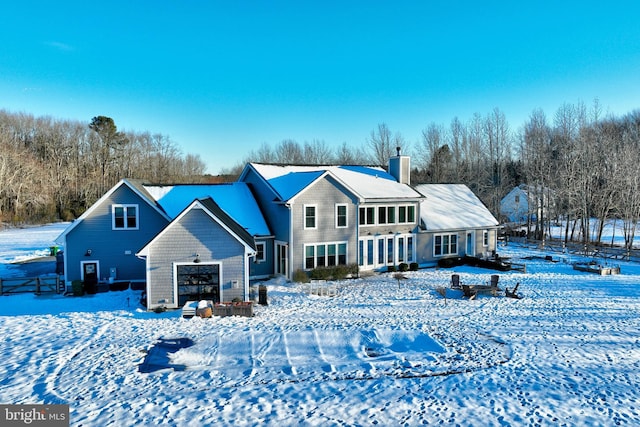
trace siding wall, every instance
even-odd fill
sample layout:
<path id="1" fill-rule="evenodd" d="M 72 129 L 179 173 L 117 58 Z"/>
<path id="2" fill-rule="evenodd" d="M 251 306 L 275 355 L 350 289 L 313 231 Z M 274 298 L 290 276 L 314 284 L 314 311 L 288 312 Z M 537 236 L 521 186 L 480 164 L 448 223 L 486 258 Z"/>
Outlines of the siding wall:
<path id="1" fill-rule="evenodd" d="M 416 249 L 418 257 L 417 262 L 422 265 L 434 265 L 439 259 L 449 257 L 462 256 L 466 255 L 466 242 L 467 230 L 457 230 L 459 231 L 431 232 L 420 232 L 418 236 Z M 497 249 L 496 245 L 497 229 L 493 228 L 486 229 L 470 230 L 474 232 L 474 253 L 467 255 L 476 256 L 480 256 L 487 252 L 491 252 Z M 452 254 L 445 256 L 441 256 L 435 257 L 433 252 L 434 240 L 434 235 L 454 234 L 458 235 L 457 254 Z M 483 231 L 488 230 L 489 245 L 485 247 L 483 243 Z"/>
<path id="2" fill-rule="evenodd" d="M 305 190 L 302 194 L 295 198 L 295 203 L 291 206 L 292 230 L 294 238 L 289 241 L 290 249 L 290 264 L 292 272 L 304 268 L 304 245 L 311 243 L 347 242 L 347 263 L 357 263 L 357 200 L 333 179 L 329 177 L 324 177 Z M 304 223 L 305 219 L 304 212 L 305 205 L 314 205 L 316 209 L 316 229 L 304 229 Z M 347 204 L 347 228 L 336 228 L 336 204 Z"/>
<path id="3" fill-rule="evenodd" d="M 66 259 L 65 276 L 67 281 L 80 280 L 81 276 L 81 261 L 99 261 L 99 275 L 100 279 L 109 277 L 109 269 L 114 266 L 117 270 L 117 280 L 145 280 L 145 262 L 134 255 L 149 241 L 169 222 L 144 201 L 126 185 L 121 185 L 110 197 L 94 209 L 90 216 L 81 221 L 66 237 L 65 255 Z M 137 204 L 139 211 L 139 230 L 112 230 L 112 213 L 111 208 L 113 204 Z M 91 249 L 91 257 L 85 256 L 87 249 Z"/>
<path id="4" fill-rule="evenodd" d="M 265 261 L 259 262 L 257 263 L 250 259 L 250 277 L 260 277 L 269 276 L 273 275 L 274 271 L 273 267 L 274 263 L 274 239 L 264 239 L 256 238 L 256 243 L 264 242 L 265 246 Z"/>
<path id="5" fill-rule="evenodd" d="M 262 211 L 266 221 L 275 237 L 276 240 L 289 241 L 289 211 L 286 206 L 274 202 L 275 195 L 264 181 L 250 168 L 244 180 L 248 184 L 254 195 L 259 206 Z"/>
<path id="6" fill-rule="evenodd" d="M 196 254 L 200 255 L 201 263 L 221 262 L 220 272 L 221 296 L 221 301 L 230 301 L 234 298 L 247 299 L 248 291 L 248 277 L 245 277 L 245 250 L 243 245 L 201 209 L 192 209 L 183 216 L 179 221 L 172 224 L 149 248 L 148 266 L 147 301 L 150 309 L 162 304 L 160 301 L 167 301 L 163 304 L 169 307 L 177 307 L 177 296 L 175 292 L 174 263 L 192 263 Z M 238 280 L 239 287 L 234 289 L 230 283 L 234 280 Z"/>

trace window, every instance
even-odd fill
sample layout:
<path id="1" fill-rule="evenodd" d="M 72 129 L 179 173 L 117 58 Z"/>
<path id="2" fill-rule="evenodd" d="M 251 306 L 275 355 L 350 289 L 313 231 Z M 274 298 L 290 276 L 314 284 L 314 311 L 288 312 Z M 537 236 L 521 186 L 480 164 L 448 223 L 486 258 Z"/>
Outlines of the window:
<path id="1" fill-rule="evenodd" d="M 341 265 L 347 265 L 347 242 L 340 242 L 338 243 L 326 243 L 305 245 L 305 269 L 312 269 L 318 267 Z M 362 256 L 363 249 L 361 244 L 360 249 L 360 255 Z M 359 261 L 363 261 L 361 257 Z"/>
<path id="2" fill-rule="evenodd" d="M 326 246 L 324 245 L 318 245 L 316 248 L 316 266 L 323 266 L 327 265 L 326 262 Z"/>
<path id="3" fill-rule="evenodd" d="M 348 209 L 346 204 L 339 204 L 337 205 L 336 206 L 336 228 L 344 228 L 348 226 L 347 215 L 347 213 Z"/>
<path id="4" fill-rule="evenodd" d="M 338 245 L 338 265 L 346 265 L 347 263 L 347 244 L 345 243 L 341 243 L 339 244 Z"/>
<path id="5" fill-rule="evenodd" d="M 112 229 L 117 230 L 133 230 L 138 229 L 138 205 L 112 205 Z"/>
<path id="6" fill-rule="evenodd" d="M 369 265 L 373 265 L 374 261 L 374 240 L 372 239 L 368 239 L 367 242 L 367 264 Z"/>
<path id="7" fill-rule="evenodd" d="M 374 225 L 399 224 L 416 223 L 416 205 L 401 205 L 399 206 L 368 206 L 359 208 L 359 225 Z"/>
<path id="8" fill-rule="evenodd" d="M 446 255 L 457 254 L 458 249 L 457 246 L 457 234 L 452 234 L 448 235 L 434 235 L 434 256 L 441 256 Z"/>
<path id="9" fill-rule="evenodd" d="M 395 211 L 396 211 L 395 207 L 388 207 L 387 210 L 387 223 L 390 224 L 395 224 Z"/>
<path id="10" fill-rule="evenodd" d="M 483 245 L 486 247 L 490 246 L 489 245 L 489 234 L 487 230 L 484 230 L 483 233 Z"/>
<path id="11" fill-rule="evenodd" d="M 256 252 L 255 261 L 258 262 L 264 262 L 266 259 L 265 247 L 265 243 L 263 242 L 257 242 L 256 245 Z"/>
<path id="12" fill-rule="evenodd" d="M 359 212 L 360 225 L 374 225 L 375 223 L 375 208 L 373 207 L 360 207 Z"/>
<path id="13" fill-rule="evenodd" d="M 305 205 L 304 208 L 304 228 L 307 229 L 316 229 L 316 206 L 314 205 Z"/>
<path id="14" fill-rule="evenodd" d="M 315 246 L 306 246 L 305 251 L 305 268 L 310 269 L 314 268 L 315 266 L 314 262 L 315 260 L 314 258 Z"/>
<path id="15" fill-rule="evenodd" d="M 408 206 L 407 207 L 407 222 L 410 223 L 415 223 L 415 206 L 411 205 L 410 205 Z"/>
<path id="16" fill-rule="evenodd" d="M 382 206 L 378 207 L 378 223 L 381 224 L 386 224 L 387 222 L 387 208 Z"/>
<path id="17" fill-rule="evenodd" d="M 408 205 L 404 206 L 398 206 L 398 223 L 402 224 L 403 223 L 416 223 L 415 212 L 415 205 Z"/>

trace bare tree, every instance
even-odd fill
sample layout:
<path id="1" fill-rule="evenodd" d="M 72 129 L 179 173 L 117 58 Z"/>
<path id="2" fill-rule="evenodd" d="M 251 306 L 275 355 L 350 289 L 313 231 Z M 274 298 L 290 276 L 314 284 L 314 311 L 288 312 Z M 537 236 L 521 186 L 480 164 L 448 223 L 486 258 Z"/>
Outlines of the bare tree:
<path id="1" fill-rule="evenodd" d="M 389 158 L 395 155 L 396 147 L 404 147 L 405 145 L 404 139 L 402 138 L 401 134 L 397 133 L 393 135 L 385 123 L 378 124 L 377 130 L 372 131 L 368 140 L 367 143 L 372 153 L 372 158 L 375 164 L 381 167 L 387 167 Z"/>
<path id="2" fill-rule="evenodd" d="M 305 164 L 316 165 L 326 165 L 332 163 L 333 159 L 332 151 L 329 147 L 324 140 L 312 140 L 314 141 L 304 143 L 303 154 Z"/>
<path id="3" fill-rule="evenodd" d="M 303 164 L 304 160 L 303 151 L 299 144 L 296 141 L 289 139 L 280 142 L 275 149 L 275 158 L 277 163 L 284 164 Z"/>

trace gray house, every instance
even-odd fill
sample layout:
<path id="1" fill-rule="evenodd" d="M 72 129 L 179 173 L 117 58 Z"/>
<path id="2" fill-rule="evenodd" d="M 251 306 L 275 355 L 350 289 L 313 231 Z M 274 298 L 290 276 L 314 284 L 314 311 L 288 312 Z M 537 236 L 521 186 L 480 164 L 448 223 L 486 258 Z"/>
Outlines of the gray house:
<path id="1" fill-rule="evenodd" d="M 147 307 L 151 309 L 160 306 L 175 308 L 183 306 L 186 301 L 210 300 L 214 302 L 229 301 L 236 299 L 247 301 L 249 297 L 249 269 L 256 252 L 254 237 L 223 210 L 210 198 L 194 201 L 136 254 L 146 260 Z"/>
<path id="2" fill-rule="evenodd" d="M 148 185 L 123 179 L 62 233 L 58 240 L 64 247 L 66 280 L 124 280 L 146 282 L 147 307 L 180 307 L 188 300 L 207 299 L 217 301 L 248 300 L 249 281 L 279 275 L 290 277 L 297 270 L 311 270 L 318 267 L 355 264 L 362 270 L 381 270 L 403 263 L 434 264 L 441 258 L 491 253 L 495 250 L 498 223 L 478 198 L 464 185 L 423 185 L 413 188 L 409 182 L 410 158 L 399 154 L 390 159 L 389 172 L 379 167 L 357 166 L 301 166 L 248 163 L 236 183 L 209 185 Z"/>
<path id="3" fill-rule="evenodd" d="M 488 209 L 465 184 L 422 184 L 415 188 L 426 197 L 421 203 L 420 218 L 420 231 L 418 237 L 419 264 L 424 265 L 434 264 L 441 258 L 464 256 L 464 255 L 481 257 L 493 253 L 497 247 L 497 233 L 499 226 L 498 222 Z"/>
<path id="4" fill-rule="evenodd" d="M 295 270 L 309 270 L 317 267 L 338 265 L 357 264 L 361 270 L 373 270 L 403 262 L 410 263 L 417 259 L 416 245 L 420 214 L 420 202 L 425 198 L 410 186 L 408 180 L 409 157 L 399 155 L 391 159 L 391 169 L 398 176 L 393 176 L 381 168 L 361 166 L 285 166 L 251 163 L 246 166 L 238 180 L 250 185 L 275 237 L 275 258 L 274 273 L 290 277 Z"/>

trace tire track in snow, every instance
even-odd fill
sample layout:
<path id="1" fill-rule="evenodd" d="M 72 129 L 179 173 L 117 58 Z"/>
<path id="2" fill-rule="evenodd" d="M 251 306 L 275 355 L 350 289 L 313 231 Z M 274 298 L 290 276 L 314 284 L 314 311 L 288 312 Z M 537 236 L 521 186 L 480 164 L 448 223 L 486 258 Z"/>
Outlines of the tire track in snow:
<path id="1" fill-rule="evenodd" d="M 85 350 L 91 346 L 104 335 L 107 330 L 111 327 L 113 322 L 109 322 L 102 325 L 91 337 L 91 339 L 78 346 L 74 347 L 73 351 L 67 353 L 59 352 L 55 362 L 48 362 L 55 364 L 50 373 L 43 379 L 38 381 L 33 388 L 34 392 L 42 402 L 54 404 L 65 404 L 70 402 L 66 398 L 56 391 L 59 380 L 62 372 L 68 364 L 81 354 Z M 78 340 L 82 339 L 80 336 Z"/>

